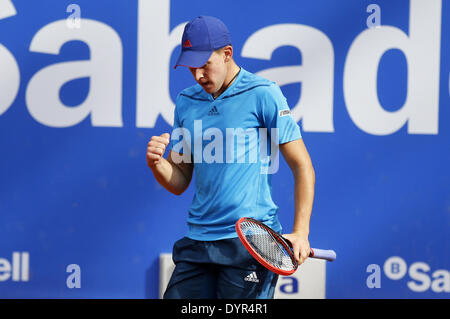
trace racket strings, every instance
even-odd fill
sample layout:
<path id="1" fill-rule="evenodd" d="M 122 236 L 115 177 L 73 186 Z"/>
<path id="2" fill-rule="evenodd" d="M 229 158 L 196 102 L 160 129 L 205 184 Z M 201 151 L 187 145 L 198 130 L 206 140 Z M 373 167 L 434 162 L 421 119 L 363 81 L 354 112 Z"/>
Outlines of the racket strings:
<path id="1" fill-rule="evenodd" d="M 275 235 L 265 229 L 264 227 L 254 223 L 245 221 L 241 223 L 242 231 L 248 242 L 257 253 L 267 262 L 273 266 L 283 270 L 289 271 L 297 267 L 294 263 L 290 254 L 284 246 Z"/>

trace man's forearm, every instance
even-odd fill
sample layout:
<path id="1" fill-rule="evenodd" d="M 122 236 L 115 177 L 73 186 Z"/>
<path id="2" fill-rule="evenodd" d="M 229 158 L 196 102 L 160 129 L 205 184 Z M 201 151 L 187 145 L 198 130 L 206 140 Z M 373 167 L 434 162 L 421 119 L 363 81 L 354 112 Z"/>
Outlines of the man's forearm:
<path id="1" fill-rule="evenodd" d="M 190 181 L 186 177 L 181 170 L 174 164 L 170 162 L 164 158 L 161 158 L 158 163 L 150 167 L 157 181 L 165 188 L 170 192 L 176 195 L 179 195 L 185 191 L 188 186 Z"/>
<path id="2" fill-rule="evenodd" d="M 309 232 L 310 219 L 313 205 L 315 185 L 315 174 L 314 170 L 312 166 L 308 167 L 300 168 L 294 171 L 294 197 L 295 213 L 293 229 L 293 233 L 301 234 L 304 236 L 308 236 Z"/>

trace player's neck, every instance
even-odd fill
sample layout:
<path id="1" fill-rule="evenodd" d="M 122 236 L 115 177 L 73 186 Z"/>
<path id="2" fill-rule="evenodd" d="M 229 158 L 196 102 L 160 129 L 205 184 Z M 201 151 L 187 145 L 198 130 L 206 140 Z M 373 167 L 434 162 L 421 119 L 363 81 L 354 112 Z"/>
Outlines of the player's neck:
<path id="1" fill-rule="evenodd" d="M 212 95 L 214 99 L 215 99 L 221 95 L 227 88 L 231 86 L 234 81 L 236 80 L 237 76 L 241 69 L 234 61 L 232 61 L 228 71 L 223 85 L 221 89 Z"/>

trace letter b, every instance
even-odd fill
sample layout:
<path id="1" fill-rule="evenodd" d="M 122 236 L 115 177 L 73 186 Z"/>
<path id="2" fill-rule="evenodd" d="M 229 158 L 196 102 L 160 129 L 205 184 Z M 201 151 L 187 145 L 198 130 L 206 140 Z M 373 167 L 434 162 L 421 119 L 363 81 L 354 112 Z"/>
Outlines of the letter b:
<path id="1" fill-rule="evenodd" d="M 407 265 L 405 261 L 400 257 L 391 257 L 385 261 L 383 268 L 385 273 L 385 274 L 388 278 L 394 280 L 398 280 L 404 277 L 407 271 Z"/>

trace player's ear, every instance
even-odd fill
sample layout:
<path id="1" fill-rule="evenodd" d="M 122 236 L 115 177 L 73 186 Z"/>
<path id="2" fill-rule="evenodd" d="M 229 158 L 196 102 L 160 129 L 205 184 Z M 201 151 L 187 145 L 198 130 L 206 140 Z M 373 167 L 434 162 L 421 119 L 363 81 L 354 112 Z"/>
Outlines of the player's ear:
<path id="1" fill-rule="evenodd" d="M 224 56 L 225 56 L 225 62 L 227 62 L 231 61 L 233 54 L 233 49 L 231 45 L 228 45 L 223 48 L 222 48 Z"/>

